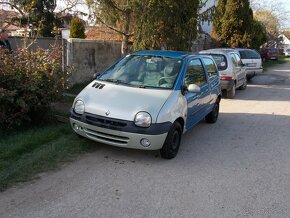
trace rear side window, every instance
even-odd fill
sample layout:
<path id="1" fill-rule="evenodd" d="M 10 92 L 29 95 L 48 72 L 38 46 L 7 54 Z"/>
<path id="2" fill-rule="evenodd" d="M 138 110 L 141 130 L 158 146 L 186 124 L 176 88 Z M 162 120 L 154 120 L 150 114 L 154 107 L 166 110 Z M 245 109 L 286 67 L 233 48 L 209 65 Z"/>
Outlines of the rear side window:
<path id="1" fill-rule="evenodd" d="M 242 59 L 250 59 L 250 57 L 249 53 L 245 50 L 240 50 L 242 51 L 239 51 L 241 58 Z"/>
<path id="2" fill-rule="evenodd" d="M 215 61 L 218 68 L 218 70 L 223 71 L 221 70 L 226 70 L 228 65 L 227 61 L 226 56 L 219 54 L 210 54 L 213 58 Z"/>
<path id="3" fill-rule="evenodd" d="M 217 76 L 218 74 L 218 72 L 215 64 L 213 60 L 209 58 L 203 58 L 204 63 L 208 73 L 209 77 Z"/>
<path id="4" fill-rule="evenodd" d="M 235 56 L 234 53 L 231 53 L 230 56 L 232 62 L 235 67 L 238 67 L 238 61 L 237 61 Z"/>

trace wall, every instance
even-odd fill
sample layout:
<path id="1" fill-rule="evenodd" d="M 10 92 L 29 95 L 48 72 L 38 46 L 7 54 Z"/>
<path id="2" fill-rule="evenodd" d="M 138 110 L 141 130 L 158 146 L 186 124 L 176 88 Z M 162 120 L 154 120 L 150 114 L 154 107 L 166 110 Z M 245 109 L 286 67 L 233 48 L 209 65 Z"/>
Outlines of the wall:
<path id="1" fill-rule="evenodd" d="M 67 50 L 66 55 L 67 55 L 66 62 L 66 66 L 73 66 L 73 71 L 71 76 L 70 81 L 73 84 L 82 82 L 92 80 L 94 74 L 102 71 L 121 57 L 121 43 L 113 41 L 100 41 L 80 39 L 70 39 L 67 41 L 66 50 Z"/>
<path id="2" fill-rule="evenodd" d="M 35 41 L 30 48 L 33 50 L 37 49 L 38 48 L 46 49 L 50 48 L 51 45 L 55 45 L 56 44 L 61 45 L 61 39 L 52 38 L 48 37 L 38 37 Z M 17 48 L 23 48 L 25 38 L 22 37 L 12 36 L 10 38 L 9 36 L 9 41 L 13 50 L 14 50 Z M 32 39 L 30 39 L 26 38 L 27 42 L 27 45 L 31 43 L 32 41 Z"/>

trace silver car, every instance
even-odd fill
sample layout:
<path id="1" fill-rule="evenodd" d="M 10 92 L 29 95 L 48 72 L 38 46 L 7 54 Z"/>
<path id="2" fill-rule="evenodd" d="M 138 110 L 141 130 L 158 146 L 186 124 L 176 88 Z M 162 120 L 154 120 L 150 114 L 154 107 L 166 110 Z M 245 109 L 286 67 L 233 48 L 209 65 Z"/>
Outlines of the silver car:
<path id="1" fill-rule="evenodd" d="M 235 49 L 221 48 L 218 48 L 214 49 L 204 50 L 199 52 L 200 54 L 204 54 L 211 55 L 214 59 L 220 73 L 221 86 L 222 92 L 224 97 L 230 98 L 234 98 L 235 97 L 236 89 L 244 90 L 247 86 L 247 82 L 246 71 L 245 67 L 242 61 L 241 60 L 239 53 Z"/>
<path id="2" fill-rule="evenodd" d="M 262 73 L 263 71 L 262 60 L 260 54 L 256 51 L 252 49 L 239 48 L 235 49 L 239 52 L 241 59 L 246 68 L 247 79 L 249 80 L 257 74 Z"/>
<path id="3" fill-rule="evenodd" d="M 175 157 L 178 151 L 182 134 L 204 119 L 209 123 L 215 123 L 218 117 L 221 94 L 219 75 L 216 65 L 212 57 L 188 54 L 184 52 L 162 51 L 139 51 L 126 56 L 103 72 L 76 96 L 71 111 L 70 120 L 73 130 L 78 134 L 89 139 L 114 146 L 148 150 L 155 150 L 160 149 L 161 156 L 168 159 Z"/>

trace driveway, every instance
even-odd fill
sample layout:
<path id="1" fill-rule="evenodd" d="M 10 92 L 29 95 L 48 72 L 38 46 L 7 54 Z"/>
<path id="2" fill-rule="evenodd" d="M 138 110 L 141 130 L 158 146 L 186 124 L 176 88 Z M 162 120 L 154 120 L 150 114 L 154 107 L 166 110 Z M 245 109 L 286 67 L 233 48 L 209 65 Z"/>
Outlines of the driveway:
<path id="1" fill-rule="evenodd" d="M 175 159 L 169 160 L 160 159 L 158 151 L 149 152 L 130 150 L 96 144 L 97 149 L 92 153 L 81 156 L 75 162 L 67 164 L 57 171 L 43 174 L 37 179 L 32 182 L 21 184 L 0 194 L 0 217 L 31 217 L 95 217 L 99 218 L 136 217 L 190 217 L 289 217 L 290 209 L 290 61 L 286 64 L 278 65 L 255 77 L 245 91 L 237 91 L 236 99 L 222 99 L 220 116 L 218 122 L 212 125 L 202 122 L 184 135 L 179 153 Z"/>

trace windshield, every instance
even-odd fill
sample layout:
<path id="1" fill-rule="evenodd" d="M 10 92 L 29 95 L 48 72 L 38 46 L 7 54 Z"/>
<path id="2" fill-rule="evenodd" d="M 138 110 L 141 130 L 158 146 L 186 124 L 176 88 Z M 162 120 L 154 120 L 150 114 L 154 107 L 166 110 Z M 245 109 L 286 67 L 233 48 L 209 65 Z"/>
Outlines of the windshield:
<path id="1" fill-rule="evenodd" d="M 103 73 L 97 79 L 114 83 L 135 86 L 142 88 L 152 87 L 153 88 L 173 88 L 175 82 L 180 69 L 182 64 L 182 60 L 172 58 L 156 56 L 132 55 L 128 55 Z"/>

